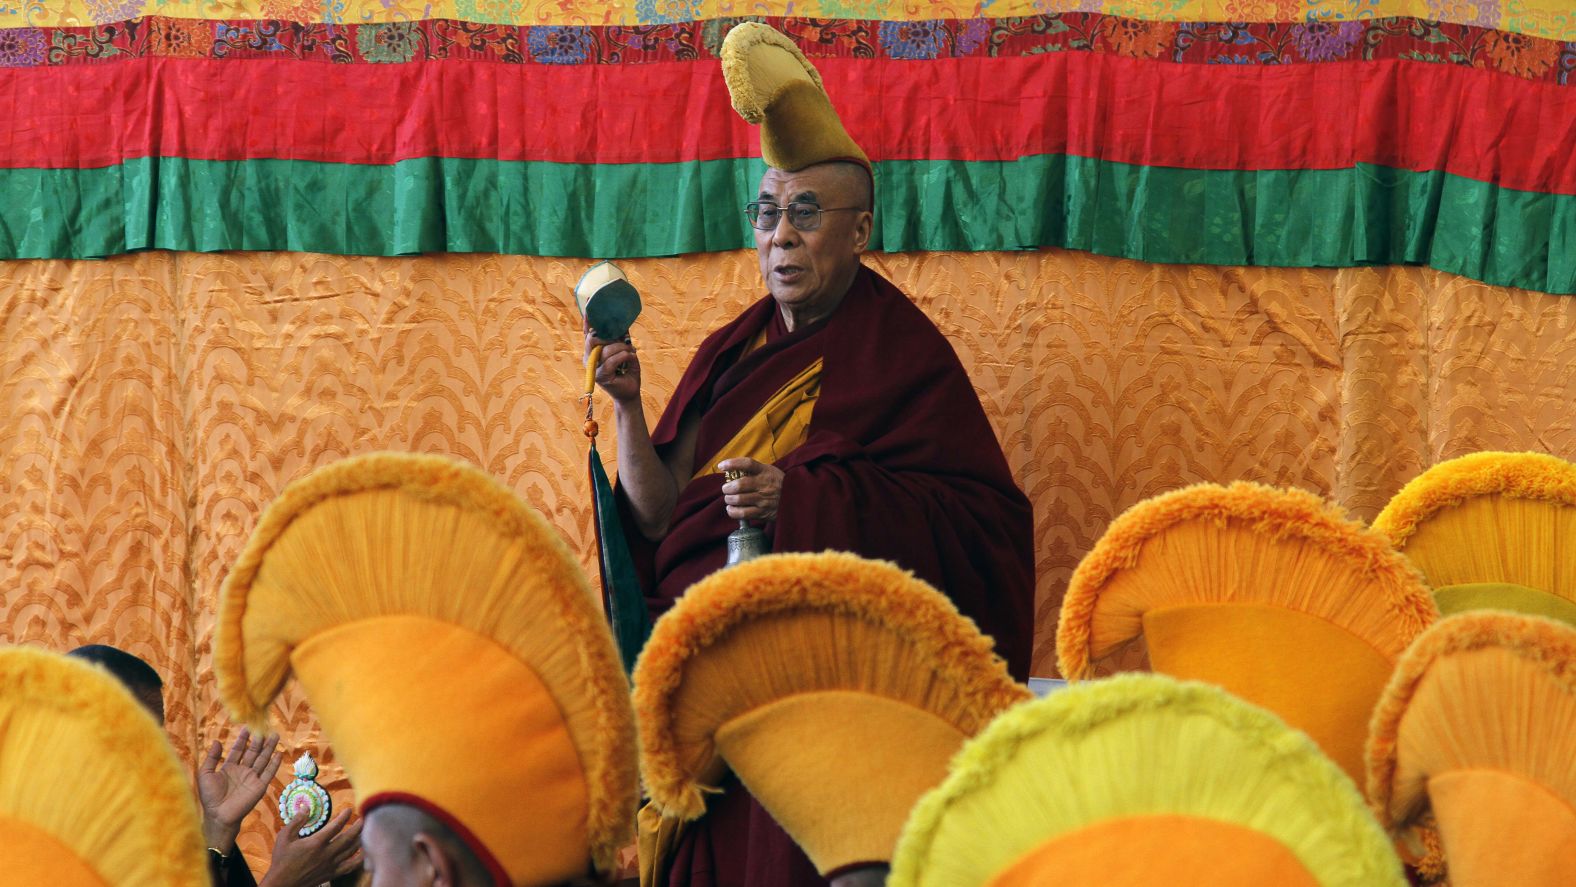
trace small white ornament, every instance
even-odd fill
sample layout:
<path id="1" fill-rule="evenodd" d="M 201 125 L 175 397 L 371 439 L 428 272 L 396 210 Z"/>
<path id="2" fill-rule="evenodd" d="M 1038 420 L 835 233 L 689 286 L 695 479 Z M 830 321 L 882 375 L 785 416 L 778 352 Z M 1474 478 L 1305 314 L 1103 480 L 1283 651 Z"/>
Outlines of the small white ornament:
<path id="1" fill-rule="evenodd" d="M 296 778 L 285 787 L 279 798 L 279 812 L 282 822 L 288 823 L 300 812 L 305 811 L 309 814 L 307 822 L 298 832 L 299 836 L 306 837 L 321 829 L 327 822 L 331 814 L 332 802 L 326 790 L 315 781 L 319 771 L 316 763 L 309 753 L 304 753 L 294 762 L 293 771 Z"/>

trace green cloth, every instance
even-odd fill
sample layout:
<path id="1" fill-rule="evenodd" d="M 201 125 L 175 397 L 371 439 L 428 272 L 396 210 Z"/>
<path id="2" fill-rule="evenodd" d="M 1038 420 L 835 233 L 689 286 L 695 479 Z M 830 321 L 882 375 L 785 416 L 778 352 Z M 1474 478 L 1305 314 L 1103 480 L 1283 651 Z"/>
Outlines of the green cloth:
<path id="1" fill-rule="evenodd" d="M 598 541 L 600 574 L 604 609 L 627 674 L 631 673 L 652 627 L 641 586 L 622 530 L 611 484 L 593 442 L 588 457 L 593 497 L 595 529 Z"/>
<path id="2" fill-rule="evenodd" d="M 428 158 L 381 167 L 277 160 L 223 161 L 145 158 L 106 168 L 70 170 L 0 169 L 0 258 L 87 258 L 151 248 L 198 251 L 278 249 L 346 254 L 395 255 L 448 251 L 610 258 L 734 250 L 754 243 L 742 207 L 754 197 L 763 166 L 758 158 L 663 164 L 597 165 Z M 884 161 L 876 164 L 878 206 L 872 247 L 883 251 L 1008 250 L 1064 247 L 1153 262 L 1306 267 L 1423 264 L 1493 284 L 1576 294 L 1576 196 L 1517 191 L 1441 172 L 1417 172 L 1364 164 L 1336 170 L 1214 171 L 1139 166 L 1056 154 L 1007 161 Z"/>

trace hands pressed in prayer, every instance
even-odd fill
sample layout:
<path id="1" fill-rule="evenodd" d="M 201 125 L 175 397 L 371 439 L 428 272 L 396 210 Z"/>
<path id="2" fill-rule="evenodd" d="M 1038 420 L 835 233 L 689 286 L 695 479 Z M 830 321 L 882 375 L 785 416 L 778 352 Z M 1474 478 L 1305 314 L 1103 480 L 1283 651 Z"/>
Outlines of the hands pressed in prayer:
<path id="1" fill-rule="evenodd" d="M 197 770 L 196 781 L 203 817 L 203 833 L 207 844 L 227 857 L 232 851 L 243 819 L 258 805 L 281 763 L 281 754 L 277 749 L 279 737 L 274 734 L 259 738 L 243 727 L 225 759 L 221 760 L 221 744 L 215 739 Z"/>
<path id="2" fill-rule="evenodd" d="M 603 346 L 600 361 L 595 371 L 595 381 L 614 401 L 623 402 L 639 398 L 641 381 L 639 360 L 634 345 L 628 338 L 610 341 L 599 339 L 586 327 L 585 336 L 584 360 L 589 360 L 595 347 Z"/>
<path id="3" fill-rule="evenodd" d="M 359 842 L 362 820 L 348 826 L 350 810 L 342 811 L 317 832 L 305 838 L 299 837 L 299 830 L 306 825 L 310 813 L 304 810 L 298 812 L 277 836 L 269 868 L 259 887 L 314 887 L 356 871 L 361 865 Z"/>
<path id="4" fill-rule="evenodd" d="M 740 474 L 737 478 L 728 480 L 721 486 L 728 516 L 736 520 L 775 521 L 781 496 L 784 472 L 774 466 L 749 458 L 730 458 L 718 463 L 718 468 L 726 476 L 732 473 Z"/>

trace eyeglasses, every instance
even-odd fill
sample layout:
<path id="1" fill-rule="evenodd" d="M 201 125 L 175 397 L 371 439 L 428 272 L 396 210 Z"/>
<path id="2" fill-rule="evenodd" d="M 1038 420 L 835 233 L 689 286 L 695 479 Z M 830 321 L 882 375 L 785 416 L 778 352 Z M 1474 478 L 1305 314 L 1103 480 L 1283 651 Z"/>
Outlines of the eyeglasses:
<path id="1" fill-rule="evenodd" d="M 821 225 L 821 214 L 829 212 L 854 211 L 864 211 L 859 207 L 833 208 L 823 208 L 811 203 L 791 203 L 785 207 L 780 207 L 775 203 L 758 201 L 745 204 L 745 213 L 752 226 L 758 230 L 769 231 L 777 228 L 785 211 L 791 226 L 800 232 L 815 231 Z"/>

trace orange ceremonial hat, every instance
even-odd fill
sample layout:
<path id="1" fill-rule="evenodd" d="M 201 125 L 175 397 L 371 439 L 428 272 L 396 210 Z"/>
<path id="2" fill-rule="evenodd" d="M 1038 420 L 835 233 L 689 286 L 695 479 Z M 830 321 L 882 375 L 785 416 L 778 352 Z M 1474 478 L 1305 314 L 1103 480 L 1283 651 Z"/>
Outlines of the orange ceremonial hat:
<path id="1" fill-rule="evenodd" d="M 294 672 L 355 788 L 362 813 L 388 802 L 415 805 L 445 822 L 475 850 L 500 884 L 546 885 L 614 866 L 617 851 L 631 840 L 637 794 L 635 741 L 628 689 L 609 631 L 575 559 L 542 517 L 501 484 L 474 467 L 443 457 L 384 453 L 336 462 L 291 484 L 263 515 L 223 588 L 215 658 L 220 693 L 237 717 L 256 723 Z"/>
<path id="2" fill-rule="evenodd" d="M 1426 575 L 1441 611 L 1448 614 L 1483 608 L 1503 609 L 1554 618 L 1576 626 L 1576 559 L 1569 548 L 1576 539 L 1576 465 L 1546 454 L 1482 452 L 1439 463 L 1408 483 L 1376 518 L 1374 525 Z"/>
<path id="3" fill-rule="evenodd" d="M 735 110 L 749 123 L 760 125 L 762 155 L 768 165 L 791 173 L 822 162 L 845 161 L 872 168 L 867 156 L 848 134 L 825 92 L 820 74 L 791 39 L 764 23 L 746 22 L 735 26 L 726 36 L 721 51 L 722 72 Z"/>
<path id="4" fill-rule="evenodd" d="M 1356 781 L 1362 780 L 1363 744 L 1372 707 L 1402 650 L 1438 616 L 1432 599 L 1416 570 L 1378 534 L 1363 528 L 1311 493 L 1239 482 L 1230 486 L 1199 485 L 1144 501 L 1119 516 L 1074 573 L 1060 615 L 1057 639 L 1060 668 L 1069 679 L 1091 678 L 1137 644 L 1145 644 L 1153 671 L 1214 683 L 1283 717 L 1291 725 L 1307 732 Z"/>
<path id="5" fill-rule="evenodd" d="M 1576 884 L 1576 629 L 1562 622 L 1507 612 L 1477 611 L 1445 618 L 1421 637 L 1404 655 L 1376 710 L 1368 746 L 1369 794 L 1381 819 L 1428 877 L 1447 875 L 1452 887 L 1549 887 Z"/>
<path id="6" fill-rule="evenodd" d="M 0 647 L 0 887 L 207 887 L 209 880 L 198 811 L 188 778 L 160 727 L 118 681 L 96 666 L 44 650 Z"/>
<path id="7" fill-rule="evenodd" d="M 1152 887 L 1404 887 L 1401 864 L 1353 783 L 1308 738 L 1266 711 L 1211 686 L 1154 675 L 1125 675 L 1076 685 L 1006 712 L 959 752 L 944 783 L 919 801 L 899 841 L 887 887 Z"/>
<path id="8" fill-rule="evenodd" d="M 635 703 L 641 726 L 643 776 L 652 800 L 666 817 L 693 821 L 705 812 L 704 794 L 720 782 L 728 766 L 825 874 L 864 863 L 886 863 L 909 810 L 922 793 L 940 782 L 951 754 L 996 714 L 1030 695 L 1010 678 L 990 641 L 940 593 L 894 565 L 839 553 L 770 555 L 719 572 L 692 587 L 658 623 L 635 669 Z"/>

